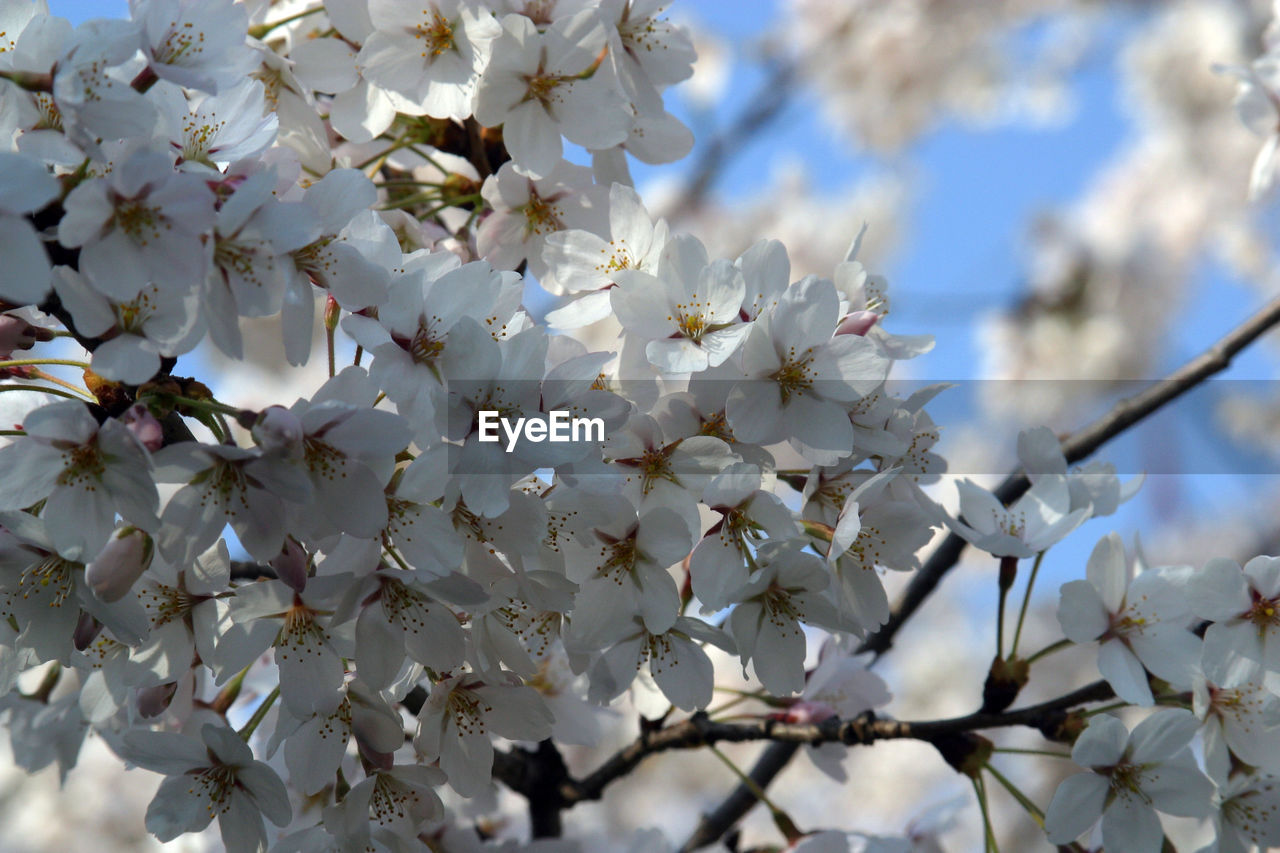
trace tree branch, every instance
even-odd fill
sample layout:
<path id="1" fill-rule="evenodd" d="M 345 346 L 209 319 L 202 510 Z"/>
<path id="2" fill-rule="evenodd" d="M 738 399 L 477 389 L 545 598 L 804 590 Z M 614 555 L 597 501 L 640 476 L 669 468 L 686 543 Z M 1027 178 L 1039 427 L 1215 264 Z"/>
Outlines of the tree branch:
<path id="1" fill-rule="evenodd" d="M 1068 463 L 1079 462 L 1110 440 L 1229 366 L 1237 354 L 1280 323 L 1280 299 L 1275 299 L 1200 355 L 1166 378 L 1119 402 L 1104 415 L 1061 442 Z M 881 656 L 891 647 L 896 634 L 936 588 L 942 579 L 958 562 L 967 542 L 954 533 L 949 533 L 930 555 L 910 582 L 887 622 L 861 644 L 859 651 Z M 756 798 L 745 785 L 739 785 L 721 804 L 706 817 L 683 850 L 692 850 L 695 840 L 701 845 L 710 844 L 723 835 L 756 804 Z M 786 743 L 776 743 L 767 749 L 750 772 L 751 779 L 763 789 L 783 770 L 799 747 Z M 1004 504 L 1012 503 L 1031 487 L 1023 471 L 1017 470 L 1009 475 L 994 492 Z"/>
<path id="2" fill-rule="evenodd" d="M 1113 689 L 1102 679 L 1051 700 L 1020 709 L 995 713 L 978 712 L 960 717 L 912 722 L 877 718 L 870 713 L 851 719 L 831 718 L 819 723 L 789 723 L 769 718 L 732 722 L 714 722 L 703 711 L 682 722 L 653 732 L 642 732 L 636 740 L 613 755 L 589 775 L 578 781 L 566 780 L 560 788 L 566 806 L 600 798 L 609 783 L 630 773 L 648 756 L 669 750 L 697 748 L 723 742 L 769 741 L 797 745 L 834 742 L 849 745 L 868 745 L 880 740 L 913 739 L 932 742 L 944 738 L 983 729 L 1024 726 L 1050 731 L 1065 718 L 1068 709 L 1114 697 Z"/>
<path id="3" fill-rule="evenodd" d="M 788 104 L 797 71 L 795 64 L 789 60 L 775 63 L 768 72 L 768 76 L 735 119 L 702 147 L 691 171 L 689 180 L 684 190 L 671 206 L 669 218 L 673 221 L 698 209 L 713 184 L 729 163 L 742 151 L 755 135 L 776 118 Z"/>
<path id="4" fill-rule="evenodd" d="M 1104 415 L 1062 441 L 1062 449 L 1068 463 L 1075 463 L 1090 455 L 1101 446 L 1229 366 L 1235 355 L 1280 323 L 1280 299 L 1276 299 L 1201 354 L 1167 377 L 1152 384 L 1142 391 L 1117 403 Z M 967 543 L 956 534 L 950 533 L 929 557 L 923 567 L 912 579 L 886 624 L 867 638 L 858 651 L 872 652 L 878 657 L 889 649 L 897 632 L 934 590 L 943 577 L 957 562 Z M 1030 483 L 1020 468 L 1008 476 L 994 492 L 1005 505 L 1015 501 L 1029 489 Z"/>

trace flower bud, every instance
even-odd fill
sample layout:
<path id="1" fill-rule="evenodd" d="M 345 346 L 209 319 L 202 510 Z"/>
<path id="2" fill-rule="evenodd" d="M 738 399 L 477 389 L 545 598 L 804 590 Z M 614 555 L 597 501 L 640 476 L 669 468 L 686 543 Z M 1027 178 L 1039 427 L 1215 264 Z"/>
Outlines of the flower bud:
<path id="1" fill-rule="evenodd" d="M 280 406 L 270 406 L 262 411 L 251 431 L 253 438 L 265 451 L 281 453 L 286 456 L 300 455 L 304 431 L 299 418 L 289 410 Z"/>
<path id="2" fill-rule="evenodd" d="M 169 706 L 178 688 L 177 682 L 169 682 L 148 688 L 140 689 L 137 694 L 138 713 L 144 718 L 154 718 L 163 713 Z"/>
<path id="3" fill-rule="evenodd" d="M 73 645 L 78 651 L 83 651 L 91 645 L 100 633 L 103 626 L 97 619 L 88 613 L 81 611 L 77 624 L 73 632 Z"/>
<path id="4" fill-rule="evenodd" d="M 130 408 L 119 417 L 119 421 L 124 424 L 133 435 L 151 452 L 157 452 L 163 445 L 163 427 L 159 422 L 144 405 L 136 404 Z"/>
<path id="5" fill-rule="evenodd" d="M 150 564 L 154 551 L 154 546 L 151 537 L 137 528 L 127 526 L 118 529 L 92 562 L 85 569 L 85 580 L 98 598 L 105 602 L 113 602 L 123 598 Z"/>
<path id="6" fill-rule="evenodd" d="M 837 335 L 850 335 L 865 336 L 870 329 L 878 322 L 880 315 L 874 312 L 864 310 L 850 313 L 839 325 L 835 333 Z"/>
<path id="7" fill-rule="evenodd" d="M 341 311 L 338 301 L 331 295 L 327 295 L 323 317 L 324 326 L 326 330 L 331 332 L 336 329 L 341 315 Z"/>
<path id="8" fill-rule="evenodd" d="M 32 348 L 38 339 L 38 329 L 21 317 L 3 313 L 0 317 L 0 359 L 7 359 L 11 357 L 14 350 L 27 350 Z"/>
<path id="9" fill-rule="evenodd" d="M 293 538 L 287 538 L 282 552 L 272 559 L 269 564 L 276 573 L 277 577 L 295 591 L 301 593 L 304 589 L 307 580 L 308 564 L 308 557 L 306 552 Z"/>

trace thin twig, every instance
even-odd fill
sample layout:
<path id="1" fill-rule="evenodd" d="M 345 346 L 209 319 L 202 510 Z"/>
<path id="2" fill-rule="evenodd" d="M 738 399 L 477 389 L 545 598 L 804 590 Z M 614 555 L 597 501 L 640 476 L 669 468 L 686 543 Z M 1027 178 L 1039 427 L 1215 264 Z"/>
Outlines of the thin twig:
<path id="1" fill-rule="evenodd" d="M 1280 323 L 1280 299 L 1275 299 L 1203 353 L 1163 380 L 1116 404 L 1103 416 L 1062 441 L 1062 449 L 1068 463 L 1075 463 L 1088 456 L 1108 441 L 1229 366 L 1234 356 Z M 968 543 L 955 533 L 949 533 L 936 548 L 910 582 L 903 596 L 895 606 L 887 623 L 863 641 L 859 650 L 881 656 L 890 648 L 897 633 L 935 589 L 941 580 L 957 563 Z M 730 830 L 756 802 L 744 786 L 740 786 L 703 820 L 684 849 L 697 849 L 688 845 L 698 840 L 704 845 L 712 843 Z M 751 772 L 753 781 L 765 788 L 785 767 L 798 748 L 792 744 L 774 743 L 763 755 Z M 1030 488 L 1024 472 L 1018 470 L 1009 475 L 994 492 L 1005 505 L 1012 503 Z"/>

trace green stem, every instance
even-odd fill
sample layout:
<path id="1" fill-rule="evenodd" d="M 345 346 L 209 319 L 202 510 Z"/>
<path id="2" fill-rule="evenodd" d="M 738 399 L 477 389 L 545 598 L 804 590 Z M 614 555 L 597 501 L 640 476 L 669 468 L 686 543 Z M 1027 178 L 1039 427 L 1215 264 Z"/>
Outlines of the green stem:
<path id="1" fill-rule="evenodd" d="M 713 745 L 709 745 L 707 749 L 726 765 L 759 802 L 769 810 L 776 825 L 789 842 L 800 836 L 798 829 L 792 819 L 770 799 L 761 787 L 748 775 L 739 768 L 719 749 Z"/>
<path id="2" fill-rule="evenodd" d="M 276 21 L 271 21 L 249 29 L 248 33 L 252 38 L 261 39 L 268 33 L 276 28 L 316 13 L 324 11 L 323 5 L 317 7 L 299 12 Z"/>
<path id="3" fill-rule="evenodd" d="M 388 546 L 384 548 L 384 552 L 393 559 L 394 562 L 402 569 L 407 572 L 412 572 L 414 571 L 400 555 L 392 548 Z"/>
<path id="4" fill-rule="evenodd" d="M 999 853 L 988 809 L 985 787 L 979 775 L 974 775 L 971 779 L 978 801 L 983 820 L 984 832 L 984 853 Z"/>
<path id="5" fill-rule="evenodd" d="M 211 413 L 220 413 L 238 417 L 243 410 L 212 400 L 203 400 L 160 392 L 156 396 L 172 401 L 176 405 L 207 411 Z"/>
<path id="6" fill-rule="evenodd" d="M 0 361 L 0 370 L 18 367 L 46 365 L 57 365 L 75 367 L 84 370 L 89 370 L 90 366 L 87 362 L 65 359 L 43 358 L 36 358 L 32 359 L 16 359 Z"/>
<path id="7" fill-rule="evenodd" d="M 1045 554 L 1047 550 L 1037 554 L 1029 577 L 1014 634 L 1012 647 L 1009 655 L 1010 659 L 1015 659 L 1018 646 L 1034 585 Z"/>
<path id="8" fill-rule="evenodd" d="M 1039 650 L 1026 659 L 1026 663 L 1029 665 L 1034 662 L 1053 653 L 1073 645 L 1071 640 L 1064 638 L 1049 645 Z"/>
<path id="9" fill-rule="evenodd" d="M 1071 758 L 1070 753 L 1066 752 L 1046 750 L 1015 748 L 1004 748 L 998 747 L 993 749 L 994 753 L 1044 756 L 1062 758 Z"/>
<path id="10" fill-rule="evenodd" d="M 31 372 L 32 378 L 52 383 L 60 386 L 65 389 L 78 395 L 80 399 L 87 399 L 91 402 L 97 402 L 90 392 L 45 371 L 34 368 Z"/>
<path id="11" fill-rule="evenodd" d="M 27 435 L 26 431 L 21 429 L 5 429 L 0 431 L 0 436 L 23 436 Z"/>
<path id="12" fill-rule="evenodd" d="M 1008 779 L 988 763 L 986 769 L 1018 802 L 1030 815 L 1040 828 L 1044 829 L 1044 812 L 1024 794 Z"/>
<path id="13" fill-rule="evenodd" d="M 251 718 L 239 732 L 242 739 L 248 741 L 254 731 L 262 721 L 280 694 L 280 689 L 278 684 L 267 696 L 255 711 Z"/>
<path id="14" fill-rule="evenodd" d="M 73 394 L 62 390 L 35 385 L 23 384 L 13 384 L 5 383 L 0 385 L 0 392 L 11 391 L 19 391 L 40 392 L 83 402 L 96 402 L 80 394 Z"/>

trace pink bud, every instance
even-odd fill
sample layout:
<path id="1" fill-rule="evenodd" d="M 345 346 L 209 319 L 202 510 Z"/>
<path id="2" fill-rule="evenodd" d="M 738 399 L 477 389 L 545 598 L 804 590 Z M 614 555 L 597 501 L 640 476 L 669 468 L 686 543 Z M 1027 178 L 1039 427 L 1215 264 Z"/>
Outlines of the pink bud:
<path id="1" fill-rule="evenodd" d="M 264 409 L 253 426 L 251 432 L 255 440 L 265 451 L 282 453 L 287 456 L 300 454 L 304 431 L 299 418 L 289 410 L 277 405 Z"/>
<path id="2" fill-rule="evenodd" d="M 124 424 L 135 437 L 151 452 L 157 452 L 163 445 L 163 427 L 145 406 L 141 404 L 136 404 L 119 417 L 120 422 Z"/>
<path id="3" fill-rule="evenodd" d="M 177 690 L 177 682 L 170 682 L 139 690 L 137 694 L 138 713 L 145 718 L 154 718 L 164 712 L 169 706 Z"/>
<path id="4" fill-rule="evenodd" d="M 870 311 L 858 311 L 850 314 L 841 322 L 835 333 L 837 335 L 850 335 L 865 336 L 870 329 L 878 322 L 880 315 Z"/>
<path id="5" fill-rule="evenodd" d="M 123 527 L 118 529 L 92 562 L 85 569 L 85 580 L 98 598 L 105 602 L 113 602 L 123 598 L 150 564 L 153 554 L 153 542 L 145 532 L 132 527 Z"/>
<path id="6" fill-rule="evenodd" d="M 308 563 L 308 557 L 304 549 L 292 538 L 288 538 L 281 553 L 271 560 L 269 564 L 276 573 L 277 577 L 291 588 L 297 592 L 302 592 L 307 581 Z"/>
<path id="7" fill-rule="evenodd" d="M 14 350 L 27 350 L 32 348 L 38 339 L 38 329 L 20 317 L 4 313 L 0 318 L 0 359 L 7 359 L 11 357 Z"/>
<path id="8" fill-rule="evenodd" d="M 834 708 L 825 703 L 806 700 L 801 700 L 787 709 L 784 715 L 785 722 L 802 724 L 807 723 L 818 723 L 837 715 Z"/>
<path id="9" fill-rule="evenodd" d="M 82 610 L 73 633 L 73 643 L 76 650 L 83 651 L 90 646 L 97 637 L 103 626 L 98 620 Z"/>

